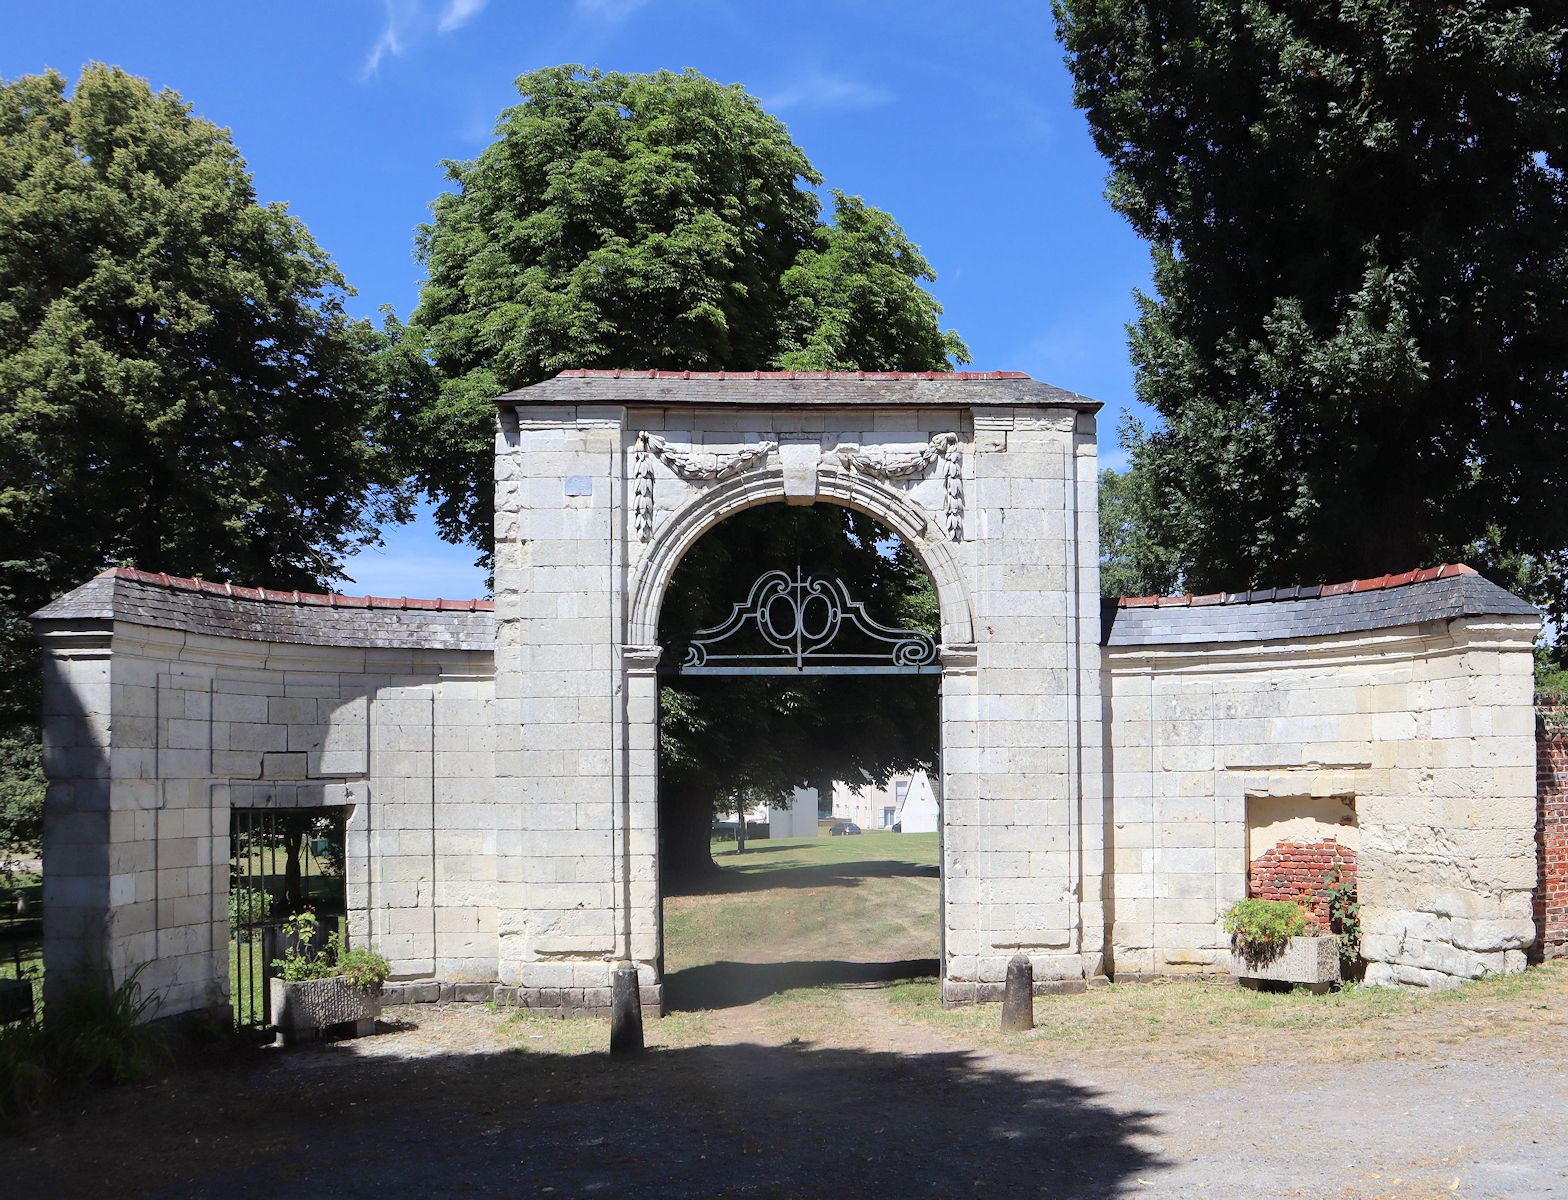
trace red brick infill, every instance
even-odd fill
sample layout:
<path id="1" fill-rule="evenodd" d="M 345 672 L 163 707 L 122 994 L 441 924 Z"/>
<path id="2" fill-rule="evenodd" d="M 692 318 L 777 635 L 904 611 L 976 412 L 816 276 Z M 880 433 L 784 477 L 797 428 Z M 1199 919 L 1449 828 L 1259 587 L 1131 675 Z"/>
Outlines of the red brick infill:
<path id="1" fill-rule="evenodd" d="M 1534 911 L 1537 930 L 1536 956 L 1548 958 L 1568 957 L 1568 697 L 1538 697 L 1537 702 L 1537 882 Z"/>
<path id="2" fill-rule="evenodd" d="M 1252 861 L 1249 868 L 1249 896 L 1260 899 L 1298 901 L 1309 906 L 1320 925 L 1326 929 L 1330 922 L 1324 877 L 1337 865 L 1347 880 L 1354 881 L 1356 872 L 1356 852 L 1331 838 L 1311 843 L 1281 842 Z"/>

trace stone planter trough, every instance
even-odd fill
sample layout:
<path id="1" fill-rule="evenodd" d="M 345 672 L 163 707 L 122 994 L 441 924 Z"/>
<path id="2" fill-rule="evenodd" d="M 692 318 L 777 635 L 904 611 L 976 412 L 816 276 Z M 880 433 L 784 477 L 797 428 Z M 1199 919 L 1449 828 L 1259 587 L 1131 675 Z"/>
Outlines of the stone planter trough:
<path id="1" fill-rule="evenodd" d="M 328 978 L 290 982 L 275 978 L 269 981 L 273 1022 L 280 1031 L 285 1045 L 318 1039 L 327 1028 L 352 1025 L 352 1036 L 364 1036 L 373 1032 L 375 1020 L 381 1010 L 381 990 L 379 986 L 369 991 L 352 987 L 343 975 Z"/>
<path id="2" fill-rule="evenodd" d="M 1340 980 L 1340 963 L 1338 939 L 1332 936 L 1296 936 L 1288 939 L 1276 955 L 1266 958 L 1257 958 L 1239 953 L 1233 948 L 1231 954 L 1231 972 L 1243 986 L 1255 986 L 1264 982 L 1307 985 L 1315 992 L 1327 991 L 1332 984 Z"/>

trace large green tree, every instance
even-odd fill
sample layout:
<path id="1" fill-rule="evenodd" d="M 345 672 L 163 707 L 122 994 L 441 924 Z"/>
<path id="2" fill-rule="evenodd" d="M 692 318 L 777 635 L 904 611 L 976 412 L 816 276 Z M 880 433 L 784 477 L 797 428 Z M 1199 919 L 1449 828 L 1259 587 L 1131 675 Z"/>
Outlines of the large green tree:
<path id="1" fill-rule="evenodd" d="M 614 367 L 699 369 L 836 368 L 941 370 L 968 357 L 962 341 L 936 324 L 941 309 L 920 284 L 933 276 L 919 250 L 888 215 L 836 192 L 834 222 L 823 222 L 814 190 L 821 179 L 783 125 L 738 85 L 723 86 L 695 72 L 632 75 L 562 66 L 525 74 L 516 81 L 523 101 L 501 114 L 494 142 L 473 161 L 445 164 L 454 188 L 435 199 L 432 220 L 418 234 L 417 251 L 429 274 L 399 351 L 424 404 L 421 418 L 406 427 L 420 480 L 434 500 L 442 535 L 488 554 L 492 540 L 494 396 L 569 368 Z"/>
<path id="2" fill-rule="evenodd" d="M 946 369 L 969 356 L 961 340 L 938 324 L 941 309 L 922 285 L 934 277 L 924 257 L 889 215 L 835 191 L 833 219 L 824 220 L 815 190 L 821 179 L 784 127 L 739 86 L 723 86 L 694 72 L 629 75 L 564 66 L 526 74 L 517 81 L 523 101 L 501 115 L 494 142 L 476 160 L 446 165 L 454 189 L 438 198 L 417 247 L 430 278 L 395 349 L 389 352 L 417 418 L 404 425 L 420 482 L 436 501 L 441 533 L 488 554 L 492 541 L 494 396 L 573 367 L 708 369 Z M 661 690 L 665 866 L 672 876 L 709 867 L 708 834 L 714 800 L 744 790 L 771 795 L 797 782 L 825 783 L 827 776 L 884 778 L 893 767 L 931 761 L 937 740 L 930 687 L 869 688 L 799 680 L 780 683 L 687 682 Z M 774 511 L 728 522 L 696 548 L 681 574 L 715 603 L 734 603 L 781 544 L 801 547 L 807 566 L 833 565 L 863 582 L 903 580 L 895 590 L 914 596 L 925 580 L 905 556 L 881 554 L 869 522 L 825 506 L 804 517 Z M 665 610 L 671 638 L 704 611 L 702 597 L 679 586 Z"/>
<path id="3" fill-rule="evenodd" d="M 1136 504 L 1177 556 L 1185 583 L 1198 591 L 1378 574 L 1463 554 L 1500 573 L 1524 556 L 1541 599 L 1562 613 L 1568 504 L 1568 186 L 1567 9 L 1562 5 L 1374 0 L 1055 0 L 1078 103 L 1111 170 L 1108 198 L 1154 249 L 1154 295 L 1141 296 L 1131 340 L 1139 396 L 1162 420 L 1131 435 Z"/>
<path id="4" fill-rule="evenodd" d="M 344 281 L 328 257 L 281 204 L 259 204 L 249 171 L 225 131 L 193 115 L 184 100 L 110 66 L 90 65 L 71 91 L 55 72 L 0 83 L 0 622 L 0 725 L 10 729 L 36 719 L 37 668 L 25 615 L 110 563 L 285 587 L 310 587 L 339 576 L 342 555 L 375 538 L 378 521 L 399 515 L 400 469 L 374 433 L 384 419 L 376 353 L 379 333 L 343 314 Z"/>
<path id="5" fill-rule="evenodd" d="M 1102 469 L 1098 487 L 1101 594 L 1110 597 L 1172 594 L 1181 578 L 1179 555 L 1162 538 L 1158 499 L 1149 492 L 1147 473 L 1128 470 Z"/>

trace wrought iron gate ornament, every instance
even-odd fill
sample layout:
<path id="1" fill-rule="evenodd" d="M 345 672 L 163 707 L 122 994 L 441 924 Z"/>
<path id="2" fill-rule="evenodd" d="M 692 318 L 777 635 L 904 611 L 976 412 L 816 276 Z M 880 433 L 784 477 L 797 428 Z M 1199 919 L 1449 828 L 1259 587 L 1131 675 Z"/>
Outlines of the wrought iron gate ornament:
<path id="1" fill-rule="evenodd" d="M 842 579 L 802 574 L 798 566 L 793 576 L 782 570 L 767 571 L 753 584 L 744 603 L 736 604 L 723 624 L 694 633 L 677 670 L 683 674 L 746 675 L 937 673 L 940 669 L 936 640 L 921 630 L 886 627 L 868 615 L 862 603 L 853 599 Z"/>

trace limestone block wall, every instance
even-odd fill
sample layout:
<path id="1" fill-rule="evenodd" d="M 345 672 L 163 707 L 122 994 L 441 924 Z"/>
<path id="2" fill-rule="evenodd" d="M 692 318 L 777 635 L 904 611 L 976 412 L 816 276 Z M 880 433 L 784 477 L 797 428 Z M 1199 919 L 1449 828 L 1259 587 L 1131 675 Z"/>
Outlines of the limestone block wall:
<path id="1" fill-rule="evenodd" d="M 610 969 L 623 956 L 640 963 L 650 1004 L 657 1005 L 657 904 L 653 815 L 642 810 L 628 844 L 626 772 L 653 770 L 651 736 L 634 747 L 627 740 L 624 646 L 624 415 L 613 410 L 536 416 L 503 414 L 497 454 L 496 599 L 498 608 L 495 784 L 504 820 L 497 834 L 500 980 L 520 989 L 524 1002 L 550 1008 L 603 1009 L 609 1004 Z M 655 711 L 644 702 L 637 715 L 651 726 Z"/>
<path id="2" fill-rule="evenodd" d="M 1101 821 L 1098 619 L 1098 505 L 1095 431 L 1092 415 L 1064 411 L 974 409 L 973 584 L 976 651 L 972 696 L 944 683 L 944 707 L 950 690 L 956 717 L 944 742 L 944 866 L 948 960 L 943 996 L 950 1001 L 998 998 L 1008 959 L 1020 950 L 1031 959 L 1038 984 L 1079 980 L 1104 974 Z"/>
<path id="3" fill-rule="evenodd" d="M 120 571 L 107 574 L 49 606 L 35 617 L 45 652 L 45 938 L 46 984 L 57 988 L 74 970 L 107 967 L 116 980 L 145 963 L 142 982 L 162 996 L 161 1016 L 227 1003 L 230 809 L 347 806 L 346 856 L 351 944 L 378 946 L 401 976 L 494 980 L 496 972 L 491 631 L 488 612 L 392 607 L 324 608 L 288 593 L 213 593 L 214 585 Z"/>
<path id="4" fill-rule="evenodd" d="M 1093 403 L 1021 377 L 758 375 L 583 372 L 502 396 L 497 458 L 497 788 L 521 823 L 504 887 L 501 976 L 527 1003 L 595 1006 L 606 1001 L 610 966 L 620 957 L 639 965 L 647 999 L 656 1003 L 659 974 L 656 717 L 659 601 L 685 550 L 726 515 L 758 503 L 841 503 L 863 509 L 906 538 L 932 574 L 942 611 L 944 994 L 953 1001 L 999 992 L 1008 958 L 1022 949 L 1041 981 L 1080 980 L 1103 970 L 1096 466 Z"/>
<path id="5" fill-rule="evenodd" d="M 1108 622 L 1106 657 L 1107 774 L 1111 791 L 1107 835 L 1113 866 L 1112 955 L 1118 976 L 1223 969 L 1226 945 L 1220 914 L 1247 891 L 1247 804 L 1260 798 L 1352 799 L 1360 838 L 1357 862 L 1368 982 L 1431 985 L 1522 969 L 1532 935 L 1534 751 L 1530 647 L 1538 623 L 1532 609 L 1471 574 L 1455 574 L 1372 594 L 1340 593 L 1238 604 L 1181 598 L 1182 609 L 1118 610 Z"/>

